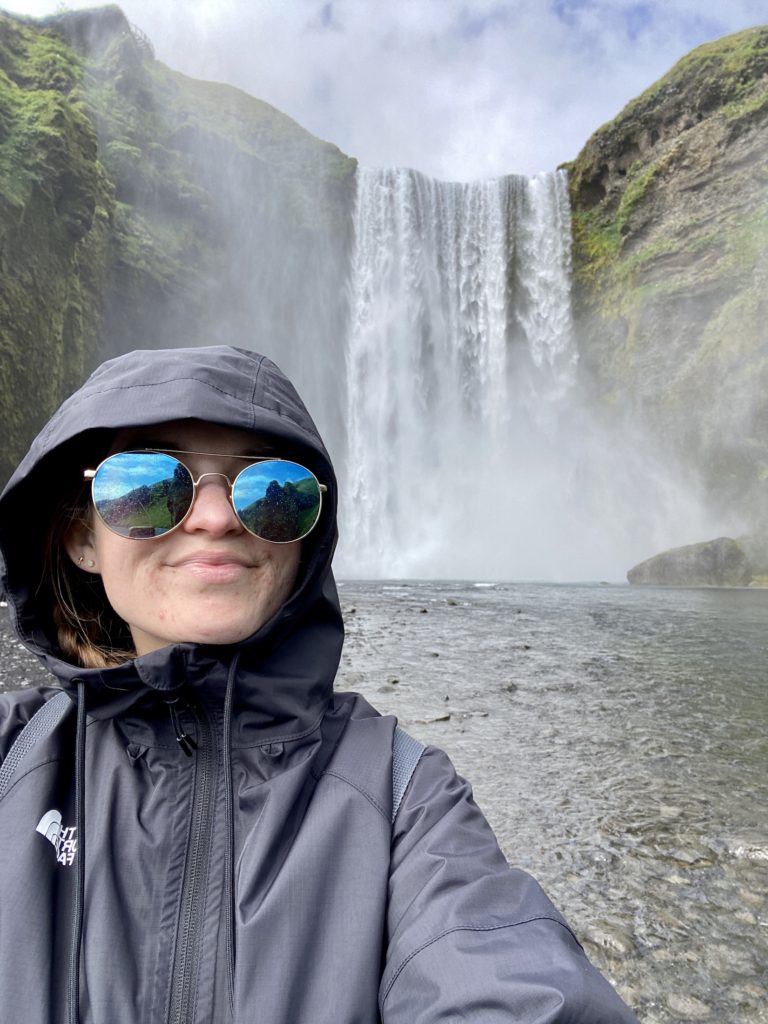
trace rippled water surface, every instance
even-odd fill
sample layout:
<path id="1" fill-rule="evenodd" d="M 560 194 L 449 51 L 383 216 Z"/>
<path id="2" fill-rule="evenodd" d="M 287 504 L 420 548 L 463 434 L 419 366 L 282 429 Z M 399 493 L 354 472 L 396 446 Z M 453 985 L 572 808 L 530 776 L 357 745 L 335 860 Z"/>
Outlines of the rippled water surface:
<path id="1" fill-rule="evenodd" d="M 768 1024 L 768 591 L 647 589 L 612 586 L 345 582 L 339 586 L 348 634 L 338 688 L 359 690 L 383 712 L 394 713 L 414 736 L 447 749 L 461 773 L 469 777 L 510 861 L 533 872 L 576 929 L 590 955 L 647 1024 Z M 9 636 L 3 613 L 0 623 L 0 687 L 41 681 L 43 674 Z"/>
<path id="2" fill-rule="evenodd" d="M 592 957 L 647 1024 L 680 1024 L 691 1021 L 745 1024 L 768 1023 L 768 591 L 688 590 L 608 586 L 418 583 L 341 583 L 340 590 L 348 632 L 340 685 L 358 690 L 423 741 L 442 746 L 469 780 L 510 861 L 533 872 L 569 919 Z"/>

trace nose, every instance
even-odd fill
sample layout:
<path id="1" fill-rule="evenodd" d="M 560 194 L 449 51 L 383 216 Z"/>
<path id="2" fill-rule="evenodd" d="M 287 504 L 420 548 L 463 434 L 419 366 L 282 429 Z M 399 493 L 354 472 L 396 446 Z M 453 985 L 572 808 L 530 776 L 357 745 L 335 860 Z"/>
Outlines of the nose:
<path id="1" fill-rule="evenodd" d="M 235 512 L 230 499 L 230 484 L 228 478 L 222 474 L 211 473 L 202 475 L 198 480 L 191 510 L 180 528 L 189 533 L 204 532 L 216 537 L 223 536 L 230 533 L 242 533 L 244 528 Z"/>

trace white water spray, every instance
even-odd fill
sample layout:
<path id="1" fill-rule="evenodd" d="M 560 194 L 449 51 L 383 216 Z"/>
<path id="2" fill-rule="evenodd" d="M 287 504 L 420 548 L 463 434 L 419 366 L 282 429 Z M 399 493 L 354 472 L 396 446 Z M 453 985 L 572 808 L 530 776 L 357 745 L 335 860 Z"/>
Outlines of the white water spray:
<path id="1" fill-rule="evenodd" d="M 576 359 L 570 314 L 570 226 L 565 175 L 559 172 L 528 180 L 513 177 L 471 184 L 439 183 L 410 170 L 359 170 L 351 283 L 350 326 L 346 349 L 347 455 L 343 486 L 341 574 L 366 577 L 475 575 L 519 576 L 525 567 L 514 552 L 536 484 L 526 477 L 534 467 L 539 478 L 539 449 L 551 446 L 557 431 L 557 409 L 573 384 Z"/>

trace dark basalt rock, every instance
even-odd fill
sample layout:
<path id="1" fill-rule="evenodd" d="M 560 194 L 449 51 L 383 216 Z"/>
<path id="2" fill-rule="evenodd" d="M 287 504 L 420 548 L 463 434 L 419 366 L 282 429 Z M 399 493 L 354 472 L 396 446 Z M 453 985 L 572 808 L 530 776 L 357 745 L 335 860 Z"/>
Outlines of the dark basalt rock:
<path id="1" fill-rule="evenodd" d="M 711 541 L 670 549 L 640 563 L 627 572 L 627 579 L 632 584 L 641 585 L 737 587 L 750 585 L 753 575 L 752 569 L 744 552 L 738 543 L 730 538 L 722 537 Z"/>

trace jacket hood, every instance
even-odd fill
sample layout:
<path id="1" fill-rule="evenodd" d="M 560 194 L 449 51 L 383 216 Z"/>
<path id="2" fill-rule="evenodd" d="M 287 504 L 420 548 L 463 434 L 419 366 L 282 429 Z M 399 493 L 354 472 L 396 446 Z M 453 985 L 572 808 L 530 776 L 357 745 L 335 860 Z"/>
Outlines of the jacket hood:
<path id="1" fill-rule="evenodd" d="M 0 548 L 4 562 L 2 579 L 19 637 L 70 690 L 81 679 L 88 687 L 88 713 L 103 718 L 135 703 L 155 690 L 163 692 L 225 677 L 221 670 L 237 652 L 240 668 L 256 679 L 263 673 L 274 698 L 259 717 L 290 730 L 307 725 L 330 695 L 343 641 L 343 626 L 330 564 L 337 539 L 336 516 L 337 486 L 329 457 L 313 421 L 291 383 L 271 360 L 254 352 L 223 346 L 165 350 L 138 350 L 103 363 L 60 408 L 40 433 L 0 497 Z M 67 661 L 60 651 L 47 607 L 41 607 L 39 584 L 42 577 L 44 543 L 55 502 L 93 459 L 105 456 L 113 431 L 189 418 L 203 420 L 268 436 L 309 467 L 327 487 L 320 520 L 305 544 L 300 575 L 289 601 L 255 634 L 234 647 L 175 644 L 111 669 L 84 669 Z"/>

